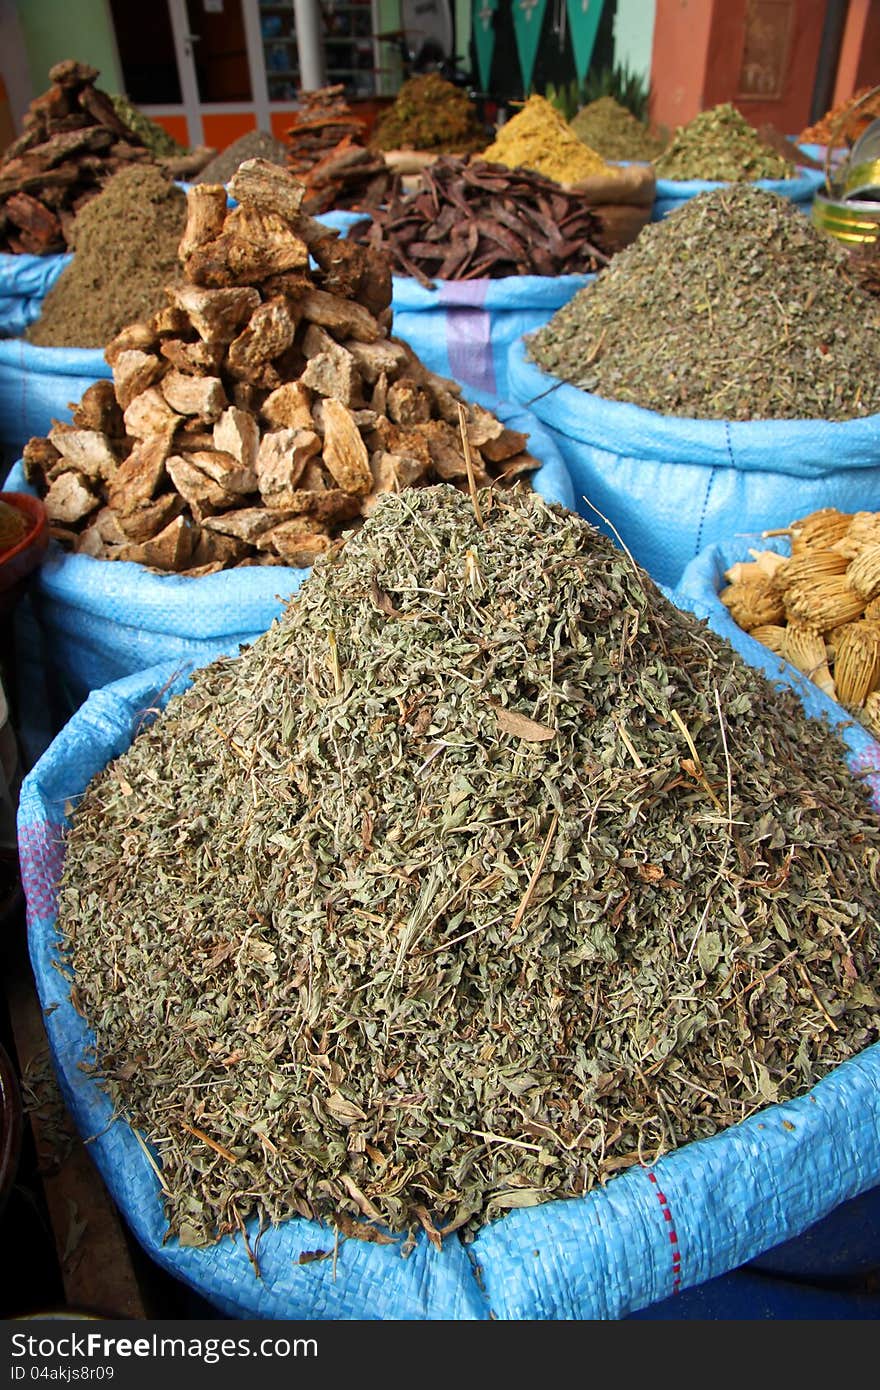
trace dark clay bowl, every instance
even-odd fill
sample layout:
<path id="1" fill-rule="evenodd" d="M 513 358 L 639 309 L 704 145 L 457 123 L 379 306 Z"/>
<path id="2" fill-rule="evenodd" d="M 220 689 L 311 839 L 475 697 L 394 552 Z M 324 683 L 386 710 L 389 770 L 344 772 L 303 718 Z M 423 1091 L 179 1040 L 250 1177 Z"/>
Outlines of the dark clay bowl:
<path id="1" fill-rule="evenodd" d="M 47 511 L 41 500 L 29 494 L 16 492 L 0 492 L 0 500 L 15 508 L 24 515 L 29 524 L 26 532 L 16 544 L 0 552 L 0 611 L 4 611 L 13 605 L 19 595 L 22 580 L 41 563 L 49 543 L 49 527 Z"/>

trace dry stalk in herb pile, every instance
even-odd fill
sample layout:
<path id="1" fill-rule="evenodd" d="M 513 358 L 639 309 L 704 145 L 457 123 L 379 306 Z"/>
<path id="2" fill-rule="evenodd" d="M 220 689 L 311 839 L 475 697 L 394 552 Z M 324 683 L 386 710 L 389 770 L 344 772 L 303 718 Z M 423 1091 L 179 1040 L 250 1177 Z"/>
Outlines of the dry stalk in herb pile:
<path id="1" fill-rule="evenodd" d="M 604 243 L 601 220 L 585 203 L 583 196 L 567 192 L 552 180 L 524 169 L 511 170 L 503 165 L 441 157 L 420 174 L 421 186 L 416 192 L 404 192 L 402 180 L 396 177 L 386 204 L 372 211 L 372 221 L 353 227 L 349 237 L 389 256 L 394 272 L 414 278 L 430 289 L 436 279 L 498 278 L 511 275 L 553 275 L 596 272 L 610 259 Z"/>
<path id="2" fill-rule="evenodd" d="M 104 350 L 114 376 L 88 387 L 68 424 L 55 421 L 47 437 L 32 438 L 23 450 L 24 471 L 45 501 L 53 537 L 64 547 L 97 559 L 130 561 L 195 577 L 239 565 L 268 564 L 307 567 L 343 529 L 360 522 L 383 492 L 447 480 L 467 488 L 467 468 L 459 430 L 460 388 L 428 371 L 407 345 L 390 336 L 391 272 L 384 254 L 346 240 L 300 211 L 305 187 L 286 170 L 265 160 L 249 160 L 240 165 L 228 187 L 239 206 L 228 211 L 226 187 L 201 183 L 189 191 L 187 223 L 180 244 L 181 278 L 166 290 L 168 303 L 146 321 L 127 325 Z M 513 486 L 539 467 L 526 439 L 479 405 L 466 404 L 467 434 L 478 485 Z"/>
<path id="3" fill-rule="evenodd" d="M 675 609 L 621 551 L 583 519 L 528 493 L 480 492 L 478 516 L 468 495 L 444 485 L 384 496 L 361 528 L 320 560 L 283 616 L 246 651 L 203 669 L 85 790 L 68 831 L 57 919 L 71 980 L 96 1040 L 95 1075 L 159 1157 L 169 1229 L 188 1244 L 210 1242 L 254 1214 L 273 1222 L 300 1214 L 364 1239 L 464 1238 L 511 1209 L 579 1195 L 613 1174 L 736 1123 L 769 1103 L 803 1094 L 828 1070 L 878 1038 L 880 826 L 835 734 L 774 687 L 693 616 Z"/>

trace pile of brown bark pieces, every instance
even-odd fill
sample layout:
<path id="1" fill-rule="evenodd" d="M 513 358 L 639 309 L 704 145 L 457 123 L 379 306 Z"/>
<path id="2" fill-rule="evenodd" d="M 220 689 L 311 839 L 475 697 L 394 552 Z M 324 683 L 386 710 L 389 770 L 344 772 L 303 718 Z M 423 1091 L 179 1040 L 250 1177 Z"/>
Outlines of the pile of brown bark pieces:
<path id="1" fill-rule="evenodd" d="M 15 253 L 45 254 L 65 251 L 70 244 L 70 232 L 77 213 L 119 171 L 135 162 L 158 162 L 175 178 L 206 163 L 214 151 L 204 149 L 193 153 L 191 161 L 157 161 L 138 136 L 116 113 L 111 97 L 94 86 L 98 70 L 68 58 L 49 69 L 50 89 L 32 101 L 22 121 L 22 134 L 7 147 L 0 163 L 0 250 Z"/>
<path id="2" fill-rule="evenodd" d="M 125 327 L 104 351 L 114 377 L 88 387 L 68 424 L 55 422 L 47 437 L 30 439 L 23 454 L 25 475 L 46 502 L 53 537 L 65 547 L 100 559 L 137 561 L 153 570 L 198 576 L 243 564 L 310 566 L 342 531 L 358 524 L 382 493 L 444 482 L 463 488 L 512 485 L 539 466 L 526 448 L 527 435 L 506 427 L 486 409 L 462 401 L 457 384 L 430 373 L 408 347 L 391 336 L 391 275 L 386 258 L 371 248 L 360 247 L 302 213 L 303 184 L 281 167 L 256 158 L 241 165 L 227 188 L 238 205 L 229 211 L 225 186 L 198 184 L 188 191 L 188 220 L 179 250 L 185 283 L 167 290 L 168 305 L 149 320 Z"/>
<path id="3" fill-rule="evenodd" d="M 391 173 L 381 153 L 369 150 L 364 143 L 368 123 L 356 116 L 344 98 L 344 87 L 340 84 L 298 94 L 299 109 L 290 128 L 285 133 L 287 145 L 287 168 L 304 182 L 306 190 L 303 202 L 304 212 L 315 214 L 336 209 L 366 208 L 378 206 L 390 185 Z"/>

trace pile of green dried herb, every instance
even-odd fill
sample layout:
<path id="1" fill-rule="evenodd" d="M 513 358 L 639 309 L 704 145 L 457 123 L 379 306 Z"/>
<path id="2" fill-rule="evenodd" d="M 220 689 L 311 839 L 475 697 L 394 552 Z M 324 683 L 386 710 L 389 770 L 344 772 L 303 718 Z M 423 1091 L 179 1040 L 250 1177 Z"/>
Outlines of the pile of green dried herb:
<path id="1" fill-rule="evenodd" d="M 880 297 L 880 234 L 872 241 L 863 242 L 849 248 L 851 269 L 856 279 L 865 291 L 875 297 Z"/>
<path id="2" fill-rule="evenodd" d="M 385 495 L 359 531 L 321 559 L 280 620 L 240 655 L 211 664 L 91 782 L 72 815 L 57 917 L 78 1005 L 95 1031 L 97 1072 L 116 1105 L 157 1152 L 170 1228 L 186 1243 L 206 1243 L 256 1213 L 272 1222 L 299 1212 L 368 1238 L 423 1228 L 436 1244 L 509 1210 L 582 1193 L 611 1174 L 734 1124 L 768 1103 L 802 1094 L 825 1072 L 878 1038 L 880 827 L 836 737 L 690 615 L 673 608 L 629 558 L 583 519 L 530 493 L 477 493 L 479 507 L 448 485 Z"/>
<path id="3" fill-rule="evenodd" d="M 146 319 L 168 303 L 163 289 L 181 278 L 177 252 L 187 218 L 186 194 L 155 165 L 144 164 L 120 171 L 77 215 L 71 234 L 74 255 L 44 299 L 39 318 L 25 330 L 27 341 L 44 346 L 104 347 L 125 325 Z"/>
<path id="4" fill-rule="evenodd" d="M 766 143 L 731 103 L 723 103 L 699 114 L 684 126 L 678 128 L 664 151 L 653 162 L 658 178 L 681 181 L 696 180 L 735 182 L 765 179 L 777 180 L 797 177 L 796 167 Z"/>
<path id="5" fill-rule="evenodd" d="M 738 420 L 797 418 L 841 420 L 880 412 L 880 305 L 854 281 L 846 250 L 815 228 L 788 198 L 741 183 L 698 195 L 662 221 L 650 225 L 542 328 L 527 339 L 527 353 L 548 372 L 595 394 L 671 415 Z"/>
<path id="6" fill-rule="evenodd" d="M 631 111 L 610 95 L 601 97 L 581 108 L 570 122 L 571 129 L 583 143 L 607 160 L 620 162 L 633 161 L 652 161 L 664 150 L 664 142 L 650 131 L 646 124 L 638 119 Z"/>
<path id="7" fill-rule="evenodd" d="M 371 148 L 381 150 L 411 149 L 451 154 L 463 154 L 480 151 L 487 142 L 487 132 L 468 93 L 434 72 L 410 78 L 402 85 L 392 106 L 379 116 L 370 141 Z"/>
<path id="8" fill-rule="evenodd" d="M 132 131 L 155 158 L 169 157 L 185 153 L 185 149 L 160 125 L 149 118 L 135 106 L 123 94 L 111 94 L 110 99 L 117 115 Z"/>

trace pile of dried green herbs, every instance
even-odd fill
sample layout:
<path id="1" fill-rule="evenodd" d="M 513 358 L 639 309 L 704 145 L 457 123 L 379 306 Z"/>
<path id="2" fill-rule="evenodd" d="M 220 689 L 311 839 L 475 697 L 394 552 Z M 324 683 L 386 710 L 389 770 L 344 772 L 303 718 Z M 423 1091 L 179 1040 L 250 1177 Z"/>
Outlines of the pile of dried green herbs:
<path id="1" fill-rule="evenodd" d="M 589 147 L 608 161 L 652 161 L 664 150 L 664 141 L 652 133 L 648 126 L 612 96 L 606 94 L 581 108 L 570 122 L 571 130 Z"/>
<path id="2" fill-rule="evenodd" d="M 880 413 L 880 305 L 856 282 L 846 250 L 813 226 L 788 198 L 741 183 L 698 195 L 666 218 L 649 226 L 526 343 L 527 353 L 549 373 L 597 395 L 675 416 L 739 420 L 798 418 L 840 420 Z"/>
<path id="3" fill-rule="evenodd" d="M 777 180 L 797 177 L 796 167 L 763 141 L 755 129 L 731 103 L 723 103 L 700 113 L 684 126 L 678 128 L 664 151 L 653 162 L 658 178 L 680 181 L 695 180 L 734 182 L 764 179 Z"/>
<path id="4" fill-rule="evenodd" d="M 186 153 L 185 147 L 180 144 L 160 125 L 146 116 L 122 94 L 111 94 L 110 99 L 117 115 L 133 132 L 155 158 L 170 157 Z"/>
<path id="5" fill-rule="evenodd" d="M 85 790 L 69 829 L 57 918 L 80 1009 L 96 1032 L 97 1072 L 117 1106 L 157 1152 L 170 1228 L 185 1243 L 206 1243 L 256 1213 L 273 1222 L 301 1212 L 368 1239 L 424 1229 L 435 1245 L 456 1228 L 464 1237 L 506 1210 L 582 1193 L 614 1173 L 737 1122 L 766 1104 L 804 1093 L 825 1072 L 878 1038 L 880 1002 L 873 989 L 880 952 L 880 828 L 836 738 L 693 617 L 670 606 L 641 569 L 583 519 L 530 493 L 479 492 L 479 520 L 468 496 L 445 486 L 385 495 L 361 529 L 321 560 L 280 620 L 240 656 L 209 665 Z"/>
<path id="6" fill-rule="evenodd" d="M 401 87 L 392 105 L 378 117 L 370 143 L 371 148 L 384 151 L 410 149 L 450 154 L 464 154 L 479 151 L 487 144 L 487 131 L 481 120 L 476 105 L 466 92 L 436 72 L 412 76 Z"/>
<path id="7" fill-rule="evenodd" d="M 187 219 L 186 194 L 155 164 L 140 164 L 121 170 L 78 213 L 70 233 L 73 256 L 43 300 L 39 317 L 24 331 L 27 341 L 40 346 L 102 348 L 127 324 L 148 318 L 167 304 L 165 287 L 181 280 L 178 249 Z"/>

